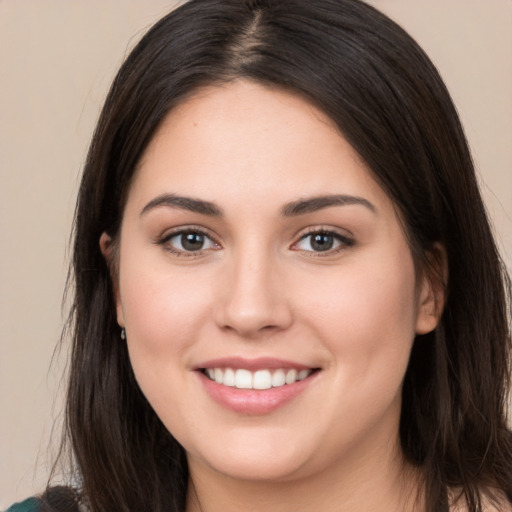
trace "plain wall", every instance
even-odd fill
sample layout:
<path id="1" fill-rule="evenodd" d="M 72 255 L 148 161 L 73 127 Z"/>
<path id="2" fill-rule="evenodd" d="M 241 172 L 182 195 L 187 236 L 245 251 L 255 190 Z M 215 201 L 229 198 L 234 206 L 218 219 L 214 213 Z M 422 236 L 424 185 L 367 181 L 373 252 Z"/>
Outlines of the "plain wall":
<path id="1" fill-rule="evenodd" d="M 0 423 L 0 509 L 41 489 L 47 479 L 52 450 L 47 449 L 52 427 L 57 419 L 54 439 L 58 441 L 62 404 L 61 377 L 67 350 L 52 358 L 64 321 L 61 305 L 68 263 L 68 242 L 77 187 L 89 140 L 111 80 L 126 54 L 150 25 L 170 9 L 175 2 L 152 0 L 90 0 L 84 1 L 54 0 L 0 0 Z M 512 265 L 512 0 L 370 0 L 372 4 L 389 14 L 415 37 L 439 68 L 451 92 L 463 120 L 481 179 L 485 198 L 508 266 Z"/>

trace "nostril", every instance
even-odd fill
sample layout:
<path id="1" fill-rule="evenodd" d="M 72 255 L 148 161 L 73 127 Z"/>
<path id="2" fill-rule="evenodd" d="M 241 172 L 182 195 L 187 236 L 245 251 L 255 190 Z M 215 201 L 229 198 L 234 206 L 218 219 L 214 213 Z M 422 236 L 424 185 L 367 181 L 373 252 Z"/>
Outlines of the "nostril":
<path id="1" fill-rule="evenodd" d="M 237 308 L 235 304 L 224 306 L 218 306 L 215 320 L 219 328 L 226 332 L 236 333 L 241 336 L 248 338 L 266 336 L 276 333 L 288 328 L 292 322 L 292 317 L 291 313 L 286 306 L 269 305 L 250 308 Z"/>

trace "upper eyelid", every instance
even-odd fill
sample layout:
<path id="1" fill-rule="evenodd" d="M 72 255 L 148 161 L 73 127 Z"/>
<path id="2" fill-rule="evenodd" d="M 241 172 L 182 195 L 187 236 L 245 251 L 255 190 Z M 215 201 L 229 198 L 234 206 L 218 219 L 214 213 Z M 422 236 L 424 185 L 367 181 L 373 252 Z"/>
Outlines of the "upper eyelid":
<path id="1" fill-rule="evenodd" d="M 297 241 L 302 239 L 307 236 L 319 233 L 325 233 L 334 235 L 338 236 L 342 238 L 353 240 L 354 236 L 349 230 L 330 226 L 322 225 L 317 226 L 311 226 L 300 230 L 296 233 L 294 237 Z"/>
<path id="2" fill-rule="evenodd" d="M 213 235 L 211 231 L 206 228 L 200 226 L 191 225 L 187 226 L 182 226 L 169 229 L 163 231 L 161 235 L 158 236 L 158 240 L 167 240 L 173 237 L 183 233 L 196 233 L 204 235 L 211 239 L 216 243 L 220 243 L 217 236 Z"/>
<path id="3" fill-rule="evenodd" d="M 318 231 L 319 232 L 314 232 L 308 233 L 300 237 L 293 245 L 294 245 L 300 242 L 309 237 L 319 234 L 330 236 L 331 236 L 339 241 L 343 243 L 348 243 L 353 244 L 354 240 L 351 238 L 343 235 L 336 232 Z"/>

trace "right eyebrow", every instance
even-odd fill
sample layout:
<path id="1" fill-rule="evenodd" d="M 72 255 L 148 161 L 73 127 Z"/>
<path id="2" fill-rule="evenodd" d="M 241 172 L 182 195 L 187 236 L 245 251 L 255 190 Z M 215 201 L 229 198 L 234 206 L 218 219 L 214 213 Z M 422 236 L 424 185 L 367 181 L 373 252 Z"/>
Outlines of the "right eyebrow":
<path id="1" fill-rule="evenodd" d="M 205 215 L 217 217 L 222 217 L 223 213 L 220 207 L 211 202 L 173 194 L 163 194 L 153 199 L 145 205 L 140 214 L 142 216 L 151 210 L 158 207 L 165 206 L 173 208 L 181 209 Z"/>

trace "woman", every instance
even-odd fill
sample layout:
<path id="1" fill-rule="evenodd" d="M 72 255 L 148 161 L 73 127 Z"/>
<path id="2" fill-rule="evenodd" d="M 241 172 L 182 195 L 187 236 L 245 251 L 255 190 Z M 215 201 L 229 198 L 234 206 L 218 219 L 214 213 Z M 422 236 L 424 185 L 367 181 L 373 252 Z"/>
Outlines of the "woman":
<path id="1" fill-rule="evenodd" d="M 191 0 L 157 23 L 130 54 L 113 83 L 92 142 L 78 198 L 73 265 L 76 290 L 71 320 L 74 334 L 66 428 L 76 467 L 77 491 L 48 490 L 37 506 L 67 510 L 64 498 L 92 510 L 293 510 L 470 511 L 510 509 L 512 448 L 504 410 L 509 380 L 509 287 L 486 217 L 465 138 L 450 97 L 431 62 L 403 30 L 369 6 L 356 0 L 283 1 Z"/>

